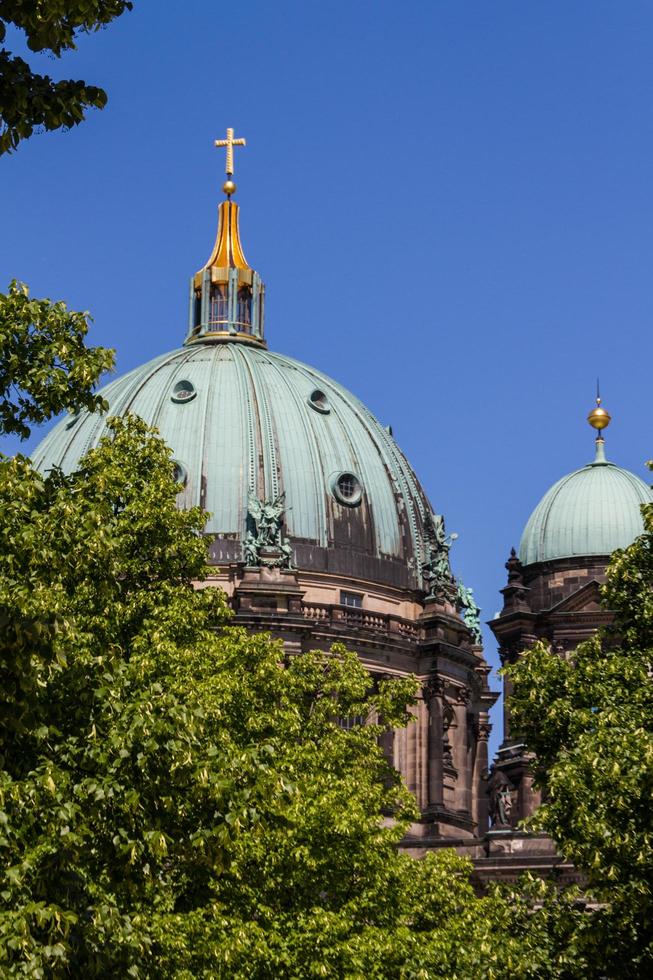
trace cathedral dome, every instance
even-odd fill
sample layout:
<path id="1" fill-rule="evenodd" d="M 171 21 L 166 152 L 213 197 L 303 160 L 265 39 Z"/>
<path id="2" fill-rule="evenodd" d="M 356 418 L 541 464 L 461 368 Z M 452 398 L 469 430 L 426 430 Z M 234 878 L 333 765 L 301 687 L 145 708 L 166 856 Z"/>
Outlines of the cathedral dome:
<path id="1" fill-rule="evenodd" d="M 530 516 L 521 539 L 519 557 L 523 565 L 564 558 L 586 556 L 607 556 L 616 549 L 628 546 L 644 530 L 640 509 L 642 504 L 653 501 L 653 495 L 647 484 L 634 474 L 605 460 L 603 439 L 598 438 L 595 461 L 565 476 L 549 489 Z"/>
<path id="2" fill-rule="evenodd" d="M 215 561 L 241 560 L 250 493 L 262 500 L 285 496 L 285 531 L 291 539 L 297 566 L 350 575 L 404 587 L 417 587 L 426 551 L 425 527 L 432 515 L 428 501 L 392 436 L 360 401 L 334 381 L 307 365 L 244 342 L 195 343 L 158 357 L 108 384 L 101 393 L 109 404 L 109 415 L 136 414 L 157 428 L 172 450 L 184 488 L 181 501 L 185 506 L 201 505 L 211 514 L 206 531 L 217 536 Z M 32 453 L 35 465 L 43 472 L 56 465 L 69 472 L 106 431 L 106 417 L 88 413 L 62 420 Z"/>
<path id="3" fill-rule="evenodd" d="M 356 397 L 327 376 L 295 360 L 268 351 L 264 333 L 265 287 L 260 275 L 248 265 L 240 239 L 238 205 L 233 199 L 233 147 L 244 143 L 227 130 L 227 140 L 215 142 L 227 148 L 226 199 L 219 205 L 217 239 L 208 261 L 190 280 L 189 326 L 184 346 L 154 359 L 110 383 L 102 392 L 113 417 L 133 413 L 157 428 L 172 451 L 180 484 L 180 506 L 202 506 L 210 515 L 205 531 L 213 537 L 209 559 L 215 564 L 251 564 L 264 547 L 266 562 L 411 590 L 423 588 L 435 550 L 449 553 L 441 518 L 435 521 L 429 502 L 391 434 Z M 33 452 L 34 463 L 42 472 L 56 466 L 70 472 L 107 431 L 105 417 L 84 413 L 61 421 Z M 440 527 L 442 541 L 435 542 Z"/>

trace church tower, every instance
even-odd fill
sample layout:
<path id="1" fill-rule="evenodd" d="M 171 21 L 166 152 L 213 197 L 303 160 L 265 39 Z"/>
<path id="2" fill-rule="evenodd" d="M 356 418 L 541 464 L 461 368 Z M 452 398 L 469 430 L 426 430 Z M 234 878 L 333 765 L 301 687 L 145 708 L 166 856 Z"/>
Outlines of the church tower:
<path id="1" fill-rule="evenodd" d="M 502 590 L 504 602 L 500 615 L 488 623 L 498 642 L 502 665 L 515 662 L 522 652 L 540 640 L 548 644 L 554 654 L 565 657 L 599 628 L 609 624 L 613 616 L 600 604 L 600 586 L 605 580 L 606 567 L 612 551 L 628 546 L 644 530 L 640 506 L 653 500 L 651 489 L 639 477 L 606 459 L 604 432 L 611 420 L 597 393 L 596 405 L 588 415 L 588 423 L 597 431 L 593 461 L 562 478 L 550 488 L 532 512 L 523 533 L 518 554 L 513 547 L 507 562 L 507 584 Z M 518 824 L 536 810 L 541 798 L 534 788 L 530 754 L 510 720 L 510 682 L 504 679 L 504 738 L 494 765 L 490 784 L 492 828 L 488 837 L 489 856 L 503 859 L 498 866 L 503 874 L 512 875 L 527 868 L 544 867 L 558 862 L 550 841 L 517 831 Z"/>

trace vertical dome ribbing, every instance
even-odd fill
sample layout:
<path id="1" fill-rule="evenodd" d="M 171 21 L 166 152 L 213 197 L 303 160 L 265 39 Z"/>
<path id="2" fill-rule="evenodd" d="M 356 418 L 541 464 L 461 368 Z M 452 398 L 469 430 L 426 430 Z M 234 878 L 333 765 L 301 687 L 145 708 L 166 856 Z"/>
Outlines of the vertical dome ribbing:
<path id="1" fill-rule="evenodd" d="M 199 504 L 212 514 L 206 530 L 227 540 L 233 560 L 239 560 L 250 492 L 264 500 L 285 493 L 285 528 L 293 543 L 299 567 L 311 567 L 411 588 L 420 588 L 420 568 L 427 550 L 426 526 L 432 513 L 430 504 L 394 439 L 363 404 L 335 381 L 305 364 L 246 343 L 195 343 L 162 356 L 112 382 L 103 391 L 112 415 L 137 414 L 158 429 L 185 473 L 184 506 Z M 35 450 L 33 460 L 42 471 L 58 465 L 69 472 L 107 430 L 103 416 L 86 414 L 59 423 Z M 359 486 L 351 501 L 343 500 L 338 481 L 353 482 Z"/>
<path id="2" fill-rule="evenodd" d="M 595 461 L 561 479 L 546 493 L 529 518 L 520 542 L 519 557 L 524 565 L 538 562 L 578 556 L 608 555 L 618 548 L 626 547 L 644 530 L 640 506 L 653 500 L 653 494 L 648 486 L 634 474 L 606 461 L 603 452 L 602 440 L 598 440 Z"/>

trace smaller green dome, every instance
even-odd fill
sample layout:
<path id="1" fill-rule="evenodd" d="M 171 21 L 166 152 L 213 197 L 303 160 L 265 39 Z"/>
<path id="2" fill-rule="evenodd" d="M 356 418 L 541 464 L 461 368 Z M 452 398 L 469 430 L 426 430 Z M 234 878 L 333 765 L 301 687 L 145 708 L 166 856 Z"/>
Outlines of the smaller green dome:
<path id="1" fill-rule="evenodd" d="M 565 476 L 549 489 L 530 516 L 521 539 L 519 557 L 524 565 L 545 561 L 578 556 L 607 556 L 617 549 L 628 546 L 644 530 L 640 506 L 653 501 L 651 489 L 636 475 L 605 460 L 603 439 L 598 439 L 595 461 Z"/>

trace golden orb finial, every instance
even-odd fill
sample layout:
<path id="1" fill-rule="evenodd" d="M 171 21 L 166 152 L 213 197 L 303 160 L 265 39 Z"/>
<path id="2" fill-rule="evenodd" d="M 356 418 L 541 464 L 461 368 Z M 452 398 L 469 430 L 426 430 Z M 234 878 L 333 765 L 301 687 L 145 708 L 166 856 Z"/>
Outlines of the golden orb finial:
<path id="1" fill-rule="evenodd" d="M 596 407 L 591 410 L 587 417 L 587 421 L 594 429 L 598 430 L 598 437 L 601 437 L 601 430 L 605 429 L 610 423 L 611 417 L 607 410 L 601 406 L 601 399 L 599 389 L 598 379 L 597 384 Z"/>

